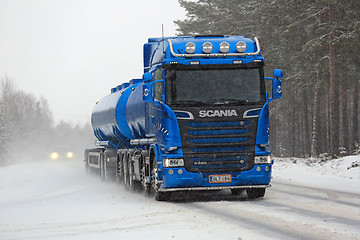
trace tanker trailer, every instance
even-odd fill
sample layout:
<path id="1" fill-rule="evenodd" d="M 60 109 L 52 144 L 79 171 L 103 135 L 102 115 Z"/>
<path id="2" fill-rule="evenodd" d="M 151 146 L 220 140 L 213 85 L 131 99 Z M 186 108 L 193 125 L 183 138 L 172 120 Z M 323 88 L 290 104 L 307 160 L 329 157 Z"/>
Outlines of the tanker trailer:
<path id="1" fill-rule="evenodd" d="M 101 179 L 113 179 L 133 190 L 143 190 L 146 194 L 154 195 L 156 200 L 167 200 L 171 192 L 179 191 L 218 190 L 229 189 L 234 196 L 246 191 L 248 198 L 256 198 L 263 197 L 266 189 L 270 186 L 271 172 L 273 162 L 269 148 L 269 105 L 271 101 L 281 97 L 281 79 L 283 72 L 275 68 L 273 78 L 264 78 L 264 59 L 261 54 L 258 38 L 251 39 L 240 36 L 207 36 L 199 35 L 191 37 L 150 38 L 144 46 L 144 73 L 141 79 L 135 79 L 111 89 L 111 93 L 97 102 L 92 113 L 91 122 L 96 140 L 94 144 L 98 147 L 85 150 L 85 163 L 86 169 L 99 175 Z M 271 81 L 270 91 L 266 91 L 265 80 Z"/>

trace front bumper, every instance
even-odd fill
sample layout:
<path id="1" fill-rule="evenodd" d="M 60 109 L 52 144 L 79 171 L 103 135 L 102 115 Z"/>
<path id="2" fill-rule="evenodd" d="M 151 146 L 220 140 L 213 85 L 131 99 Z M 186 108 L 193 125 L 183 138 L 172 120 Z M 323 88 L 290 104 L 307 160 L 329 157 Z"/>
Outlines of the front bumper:
<path id="1" fill-rule="evenodd" d="M 197 173 L 189 172 L 184 168 L 163 168 L 161 172 L 162 172 L 162 179 L 159 191 L 179 191 L 214 190 L 231 189 L 248 188 L 265 188 L 270 187 L 272 164 L 264 164 L 262 165 L 256 165 L 251 169 L 247 171 L 238 172 L 210 173 Z M 221 183 L 210 183 L 209 178 L 210 175 L 223 175 L 225 174 L 231 174 L 231 182 Z"/>

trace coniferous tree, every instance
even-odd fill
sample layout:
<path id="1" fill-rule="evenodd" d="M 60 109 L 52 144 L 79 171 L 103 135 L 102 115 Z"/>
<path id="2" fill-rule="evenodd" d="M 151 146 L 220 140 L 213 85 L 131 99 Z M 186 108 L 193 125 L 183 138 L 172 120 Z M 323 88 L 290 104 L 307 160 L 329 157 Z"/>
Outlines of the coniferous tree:
<path id="1" fill-rule="evenodd" d="M 358 14 L 360 7 L 360 1 L 320 0 L 312 1 L 308 0 L 300 1 L 271 0 L 257 1 L 231 0 L 227 1 L 217 0 L 203 0 L 193 1 L 179 0 L 180 5 L 187 11 L 187 18 L 182 21 L 174 21 L 179 26 L 178 30 L 182 35 L 209 34 L 242 35 L 249 37 L 257 36 L 261 39 L 262 50 L 266 63 L 265 72 L 270 75 L 269 70 L 280 67 L 284 70 L 283 97 L 279 102 L 272 103 L 270 111 L 272 131 L 271 140 L 273 152 L 278 155 L 299 156 L 318 156 L 324 152 L 334 156 L 340 154 L 340 149 L 345 149 L 349 154 L 354 151 L 355 142 L 359 144 L 359 129 L 358 125 L 359 113 L 359 105 L 358 88 L 360 77 L 360 57 L 357 53 L 360 49 L 360 18 Z"/>

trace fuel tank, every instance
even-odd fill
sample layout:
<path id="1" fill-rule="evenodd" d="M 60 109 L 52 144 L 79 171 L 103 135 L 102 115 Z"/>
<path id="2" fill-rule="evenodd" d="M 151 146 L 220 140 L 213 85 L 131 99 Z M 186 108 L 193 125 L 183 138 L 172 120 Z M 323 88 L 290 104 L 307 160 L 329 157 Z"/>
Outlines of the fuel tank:
<path id="1" fill-rule="evenodd" d="M 143 83 L 141 79 L 132 79 L 129 83 L 125 83 L 117 87 L 112 89 L 111 94 L 106 96 L 97 102 L 93 110 L 91 117 L 91 122 L 94 134 L 99 141 L 109 141 L 112 145 L 120 147 L 126 147 L 130 146 L 130 139 L 145 137 L 145 126 L 146 118 L 145 120 L 146 106 L 143 97 Z"/>

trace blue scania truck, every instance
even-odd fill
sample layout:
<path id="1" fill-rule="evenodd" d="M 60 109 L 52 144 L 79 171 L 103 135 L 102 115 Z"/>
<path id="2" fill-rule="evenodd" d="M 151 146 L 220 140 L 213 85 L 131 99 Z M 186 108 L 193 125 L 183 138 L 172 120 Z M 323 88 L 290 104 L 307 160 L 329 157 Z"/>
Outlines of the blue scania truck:
<path id="1" fill-rule="evenodd" d="M 167 200 L 171 192 L 178 191 L 218 190 L 229 189 L 235 196 L 246 190 L 248 198 L 258 198 L 264 196 L 266 188 L 270 186 L 271 172 L 273 163 L 269 149 L 269 102 L 282 96 L 280 78 L 284 76 L 281 70 L 275 69 L 272 78 L 264 78 L 264 59 L 261 53 L 258 38 L 251 39 L 240 36 L 198 35 L 161 38 L 150 38 L 144 46 L 144 73 L 141 79 L 135 79 L 111 89 L 111 93 L 97 102 L 92 112 L 91 123 L 96 139 L 96 148 L 85 150 L 85 165 L 87 170 L 98 174 L 103 179 L 114 179 L 132 190 L 142 189 L 146 194 L 154 195 L 156 200 Z M 269 84 L 265 84 L 265 80 L 269 80 Z M 271 89 L 266 91 L 266 85 Z"/>

